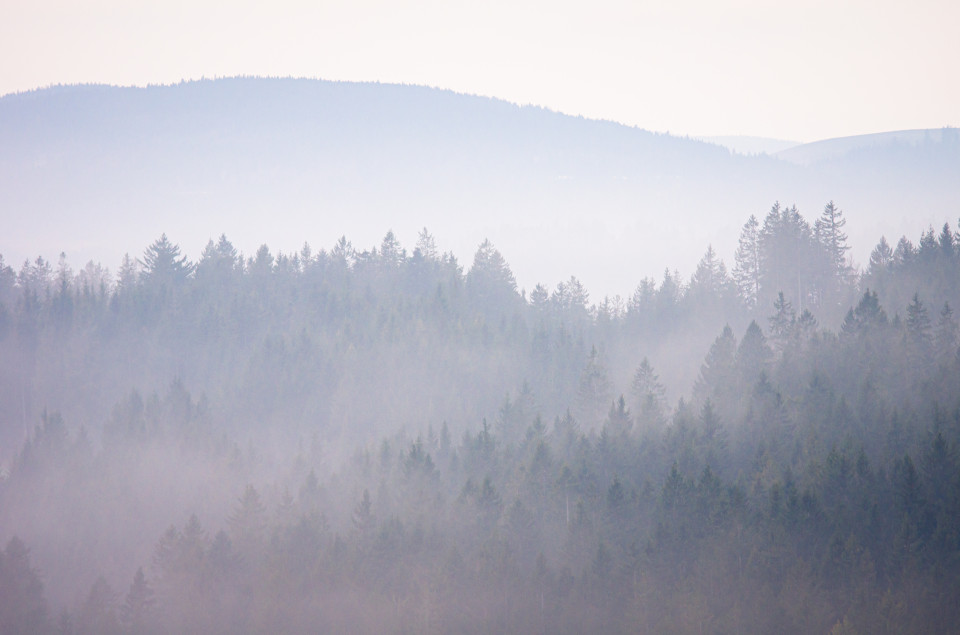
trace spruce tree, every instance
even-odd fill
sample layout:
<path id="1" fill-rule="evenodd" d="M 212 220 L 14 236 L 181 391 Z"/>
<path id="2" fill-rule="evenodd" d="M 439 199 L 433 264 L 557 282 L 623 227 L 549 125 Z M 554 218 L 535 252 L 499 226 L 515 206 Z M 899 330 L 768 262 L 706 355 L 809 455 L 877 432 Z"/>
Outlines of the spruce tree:
<path id="1" fill-rule="evenodd" d="M 850 248 L 847 244 L 847 236 L 842 230 L 846 223 L 842 213 L 831 200 L 825 207 L 820 217 L 815 223 L 815 235 L 827 254 L 833 267 L 833 272 L 839 280 L 844 280 L 850 271 L 846 261 L 846 253 Z"/>
<path id="2" fill-rule="evenodd" d="M 742 299 L 747 306 L 752 309 L 757 306 L 760 290 L 760 257 L 759 222 L 755 216 L 751 215 L 741 230 L 738 246 L 735 256 L 735 265 L 733 271 L 733 276 Z"/>

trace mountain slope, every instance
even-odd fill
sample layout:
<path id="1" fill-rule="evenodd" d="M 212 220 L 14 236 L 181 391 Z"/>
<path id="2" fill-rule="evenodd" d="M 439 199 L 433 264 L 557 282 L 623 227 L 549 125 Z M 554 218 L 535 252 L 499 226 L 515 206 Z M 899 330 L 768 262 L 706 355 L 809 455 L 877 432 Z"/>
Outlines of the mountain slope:
<path id="1" fill-rule="evenodd" d="M 943 129 L 920 129 L 878 133 L 828 139 L 802 144 L 795 144 L 787 148 L 774 152 L 777 157 L 794 164 L 807 166 L 841 161 L 870 153 L 888 153 L 892 155 L 924 147 L 957 144 L 958 133 L 957 129 L 945 128 Z"/>
<path id="2" fill-rule="evenodd" d="M 418 231 L 427 226 L 443 250 L 451 250 L 467 265 L 481 240 L 491 238 L 514 268 L 521 285 L 529 290 L 538 281 L 550 286 L 575 274 L 594 292 L 629 294 L 643 276 L 659 277 L 664 267 L 689 266 L 712 242 L 729 263 L 740 227 L 750 213 L 762 216 L 775 200 L 798 205 L 807 216 L 814 216 L 832 198 L 847 212 L 849 231 L 862 259 L 880 233 L 915 233 L 924 209 L 960 208 L 960 193 L 945 176 L 903 172 L 879 182 L 868 172 L 853 179 L 763 156 L 746 158 L 713 145 L 494 100 L 421 87 L 283 79 L 238 78 L 145 88 L 90 86 L 58 87 L 0 98 L 0 213 L 5 229 L 0 251 L 14 265 L 40 254 L 52 259 L 62 249 L 76 268 L 92 257 L 115 269 L 121 256 L 116 245 L 147 245 L 164 231 L 194 259 L 208 239 L 224 232 L 249 255 L 264 241 L 276 252 L 299 249 L 305 241 L 327 249 L 343 234 L 361 249 L 373 246 L 391 228 L 409 250 Z M 955 144 L 946 155 L 944 173 L 959 163 Z M 906 199 L 917 204 L 908 215 L 903 212 Z"/>

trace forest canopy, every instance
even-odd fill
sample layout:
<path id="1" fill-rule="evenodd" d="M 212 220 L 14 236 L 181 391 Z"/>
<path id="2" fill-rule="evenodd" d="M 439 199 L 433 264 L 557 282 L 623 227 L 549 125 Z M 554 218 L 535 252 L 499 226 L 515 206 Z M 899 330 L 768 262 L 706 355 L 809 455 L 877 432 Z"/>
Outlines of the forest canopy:
<path id="1" fill-rule="evenodd" d="M 688 280 L 671 271 L 640 280 L 632 297 L 593 299 L 577 278 L 522 291 L 501 252 L 485 240 L 467 269 L 424 228 L 410 252 L 388 231 L 379 246 L 358 250 L 345 236 L 328 249 L 240 254 L 225 235 L 211 240 L 194 263 L 165 234 L 112 272 L 93 262 L 76 271 L 63 253 L 55 264 L 39 256 L 16 269 L 0 259 L 0 632 L 599 632 L 946 632 L 960 622 L 960 362 L 955 307 L 960 305 L 960 238 L 948 223 L 892 245 L 881 237 L 863 269 L 850 262 L 843 212 L 831 201 L 812 222 L 780 203 L 744 223 L 731 268 L 709 247 Z"/>

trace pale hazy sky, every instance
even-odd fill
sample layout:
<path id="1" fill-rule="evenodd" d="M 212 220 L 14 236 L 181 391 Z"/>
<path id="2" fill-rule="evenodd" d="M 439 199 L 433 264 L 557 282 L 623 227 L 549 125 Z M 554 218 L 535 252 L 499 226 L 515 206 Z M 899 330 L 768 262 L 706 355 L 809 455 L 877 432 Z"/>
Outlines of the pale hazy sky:
<path id="1" fill-rule="evenodd" d="M 3 0 L 0 7 L 0 95 L 60 83 L 157 84 L 204 77 L 243 75 L 291 76 L 422 84 L 490 96 L 682 135 L 753 135 L 804 141 L 887 130 L 960 125 L 960 3 L 956 0 L 789 1 L 705 0 L 610 2 L 511 0 L 400 1 L 396 0 L 251 2 L 247 0 Z"/>

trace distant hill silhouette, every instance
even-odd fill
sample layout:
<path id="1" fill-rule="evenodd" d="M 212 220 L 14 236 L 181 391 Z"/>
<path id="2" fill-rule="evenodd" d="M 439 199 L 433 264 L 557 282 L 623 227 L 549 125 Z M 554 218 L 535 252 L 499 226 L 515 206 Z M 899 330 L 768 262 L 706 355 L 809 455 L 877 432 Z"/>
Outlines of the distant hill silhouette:
<path id="1" fill-rule="evenodd" d="M 506 257 L 523 288 L 542 282 L 551 287 L 575 274 L 595 293 L 629 294 L 643 276 L 661 277 L 664 267 L 691 266 L 711 243 L 730 265 L 740 227 L 751 213 L 762 217 L 777 199 L 813 218 L 831 198 L 846 214 L 855 256 L 862 262 L 882 232 L 893 238 L 960 215 L 960 147 L 955 134 L 927 135 L 915 142 L 855 146 L 835 161 L 807 160 L 818 144 L 808 144 L 771 156 L 743 156 L 716 145 L 443 90 L 412 86 L 291 79 L 234 78 L 143 88 L 92 86 L 56 87 L 0 97 L 0 253 L 14 266 L 42 254 L 53 261 L 62 249 L 76 269 L 92 258 L 115 270 L 124 250 L 137 254 L 164 231 L 194 259 L 208 239 L 224 233 L 250 256 L 262 242 L 275 252 L 299 249 L 306 240 L 314 249 L 329 248 L 343 234 L 359 248 L 375 246 L 390 228 L 410 250 L 418 230 L 427 226 L 443 250 L 452 250 L 467 267 L 479 242 L 488 237 Z"/>
<path id="2" fill-rule="evenodd" d="M 795 141 L 741 135 L 737 136 L 724 136 L 698 137 L 702 141 L 726 147 L 735 152 L 742 154 L 767 154 L 771 155 L 802 144 Z"/>
<path id="3" fill-rule="evenodd" d="M 943 149 L 956 145 L 960 139 L 960 131 L 952 128 L 942 129 L 923 129 L 886 132 L 828 139 L 804 144 L 796 144 L 775 153 L 777 157 L 792 163 L 808 166 L 829 163 L 836 163 L 861 160 L 868 154 L 885 156 L 894 162 L 915 151 L 928 152 L 930 148 Z"/>

